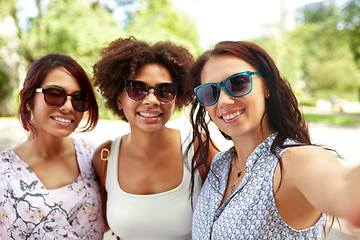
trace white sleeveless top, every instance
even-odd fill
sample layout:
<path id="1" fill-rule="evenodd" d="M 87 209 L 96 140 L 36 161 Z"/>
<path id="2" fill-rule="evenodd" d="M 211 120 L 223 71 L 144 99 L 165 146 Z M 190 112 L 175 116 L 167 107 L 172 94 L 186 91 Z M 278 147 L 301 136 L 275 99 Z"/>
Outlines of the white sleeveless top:
<path id="1" fill-rule="evenodd" d="M 185 158 L 185 151 L 190 141 L 190 137 L 181 135 L 182 150 L 184 158 L 183 178 L 181 184 L 174 189 L 164 192 L 155 194 L 143 195 L 132 194 L 124 192 L 119 185 L 118 177 L 118 158 L 119 147 L 122 136 L 115 139 L 112 144 L 110 155 L 108 161 L 106 181 L 107 199 L 107 219 L 109 226 L 113 233 L 121 238 L 121 240 L 140 239 L 145 239 L 149 240 L 154 239 L 160 240 L 161 239 L 191 239 L 191 235 L 192 215 L 193 211 L 189 193 L 190 180 L 191 174 L 189 170 L 190 163 L 194 152 L 193 145 Z M 193 201 L 195 204 L 199 195 L 201 187 L 201 178 L 197 171 L 195 180 Z"/>

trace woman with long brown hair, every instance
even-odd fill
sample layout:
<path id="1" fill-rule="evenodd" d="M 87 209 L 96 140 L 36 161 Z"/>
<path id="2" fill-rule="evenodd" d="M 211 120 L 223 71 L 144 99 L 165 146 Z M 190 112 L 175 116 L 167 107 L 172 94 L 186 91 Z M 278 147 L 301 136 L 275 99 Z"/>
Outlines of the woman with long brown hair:
<path id="1" fill-rule="evenodd" d="M 352 168 L 341 166 L 332 152 L 312 144 L 306 123 L 299 109 L 297 100 L 288 83 L 281 75 L 272 58 L 261 48 L 254 43 L 226 41 L 219 43 L 212 49 L 200 56 L 192 70 L 196 99 L 192 104 L 191 118 L 195 136 L 200 142 L 199 133 L 208 133 L 206 121 L 206 113 L 227 139 L 231 139 L 235 146 L 215 156 L 212 162 L 210 171 L 204 184 L 194 213 L 192 231 L 194 239 L 320 239 L 325 213 L 350 220 L 354 223 L 360 225 L 360 167 Z M 205 147 L 194 154 L 194 164 L 197 155 L 202 156 Z M 203 158 L 196 166 L 206 165 L 207 160 Z M 208 137 L 202 141 L 207 142 Z"/>

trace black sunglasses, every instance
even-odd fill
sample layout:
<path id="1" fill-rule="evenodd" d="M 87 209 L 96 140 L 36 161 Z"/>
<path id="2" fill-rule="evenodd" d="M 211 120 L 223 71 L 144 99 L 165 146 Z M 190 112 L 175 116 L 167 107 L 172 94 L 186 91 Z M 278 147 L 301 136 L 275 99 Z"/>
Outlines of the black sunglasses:
<path id="1" fill-rule="evenodd" d="M 198 86 L 194 90 L 197 100 L 201 105 L 206 107 L 214 105 L 218 101 L 220 93 L 220 88 L 222 87 L 225 89 L 226 93 L 233 97 L 239 98 L 244 96 L 248 94 L 252 91 L 252 75 L 263 75 L 259 72 L 255 72 L 247 71 L 245 72 L 241 72 L 230 76 L 223 81 L 219 83 L 209 83 Z"/>
<path id="2" fill-rule="evenodd" d="M 178 84 L 174 83 L 162 83 L 158 84 L 154 87 L 150 87 L 145 83 L 141 81 L 135 80 L 126 80 L 125 83 L 127 96 L 132 100 L 135 102 L 138 102 L 144 100 L 145 98 L 149 93 L 149 89 L 154 89 L 154 94 L 160 103 L 164 104 L 171 103 L 175 98 L 177 94 L 178 88 Z"/>
<path id="3" fill-rule="evenodd" d="M 71 102 L 74 109 L 79 112 L 84 112 L 88 110 L 90 105 L 89 102 L 89 96 L 87 93 L 80 91 L 76 92 L 73 94 L 68 94 L 63 88 L 55 86 L 51 87 L 45 88 L 37 88 L 35 91 L 39 93 L 43 93 L 44 95 L 44 100 L 48 106 L 56 108 L 62 106 L 66 101 L 67 100 L 67 96 L 71 96 Z"/>

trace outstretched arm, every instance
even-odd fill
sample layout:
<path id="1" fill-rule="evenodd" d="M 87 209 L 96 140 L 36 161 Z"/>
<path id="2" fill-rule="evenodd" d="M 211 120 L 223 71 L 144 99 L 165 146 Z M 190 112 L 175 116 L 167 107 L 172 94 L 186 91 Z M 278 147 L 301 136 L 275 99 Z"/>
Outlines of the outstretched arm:
<path id="1" fill-rule="evenodd" d="M 324 213 L 349 220 L 354 225 L 360 227 L 360 167 L 347 167 L 340 164 L 333 154 L 326 150 L 319 147 L 309 146 L 295 147 L 290 149 L 284 153 L 285 163 L 285 172 L 287 169 L 292 178 L 293 184 L 312 206 Z"/>

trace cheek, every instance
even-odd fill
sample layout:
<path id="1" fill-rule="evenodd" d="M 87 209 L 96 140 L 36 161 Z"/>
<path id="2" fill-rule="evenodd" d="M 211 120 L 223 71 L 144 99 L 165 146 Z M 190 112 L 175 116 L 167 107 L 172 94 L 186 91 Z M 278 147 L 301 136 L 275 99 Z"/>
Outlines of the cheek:
<path id="1" fill-rule="evenodd" d="M 84 113 L 75 111 L 76 112 L 76 116 L 79 120 L 80 122 L 83 118 L 84 116 Z"/>
<path id="2" fill-rule="evenodd" d="M 213 120 L 217 118 L 216 111 L 216 106 L 215 108 L 216 103 L 215 105 L 209 107 L 205 107 L 206 111 L 208 114 L 211 120 Z"/>
<path id="3" fill-rule="evenodd" d="M 43 95 L 44 94 L 39 93 L 37 94 L 36 94 L 33 100 L 33 108 L 45 106 L 43 105 L 46 105 Z"/>
<path id="4" fill-rule="evenodd" d="M 44 99 L 39 97 L 35 97 L 33 101 L 33 104 L 32 111 L 34 115 L 37 115 L 41 113 L 45 112 L 49 109 L 51 109 L 51 107 L 50 107 L 45 103 Z"/>
<path id="5" fill-rule="evenodd" d="M 162 110 L 165 115 L 163 115 L 167 117 L 165 117 L 167 122 L 168 121 L 169 121 L 173 114 L 175 110 L 176 106 L 174 103 L 170 103 L 172 104 L 165 104 L 167 105 L 160 104 L 163 105 Z"/>

